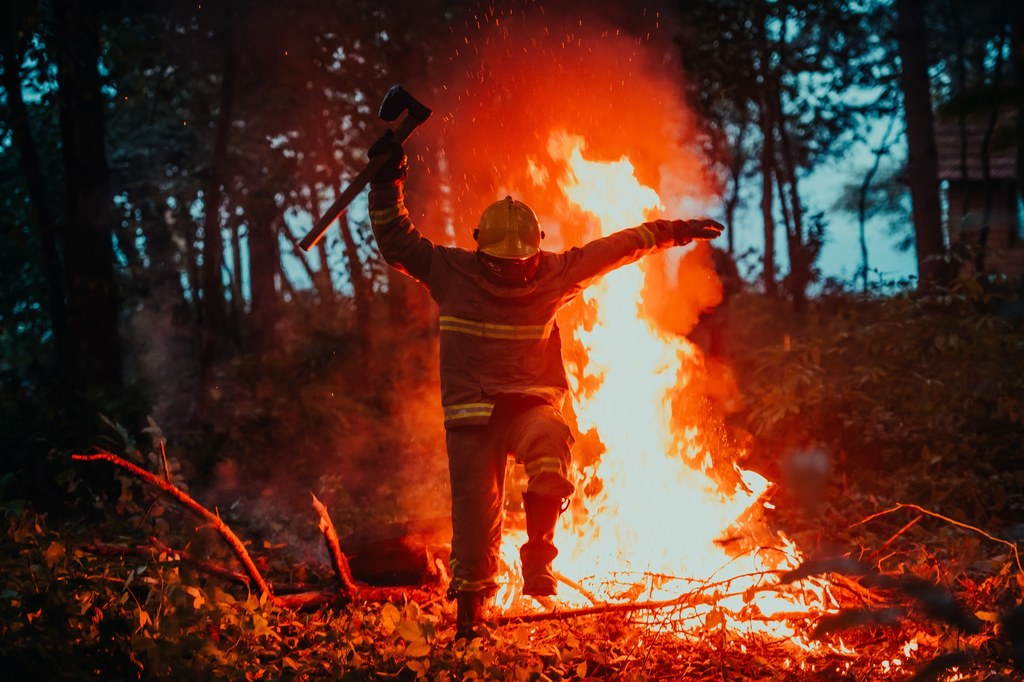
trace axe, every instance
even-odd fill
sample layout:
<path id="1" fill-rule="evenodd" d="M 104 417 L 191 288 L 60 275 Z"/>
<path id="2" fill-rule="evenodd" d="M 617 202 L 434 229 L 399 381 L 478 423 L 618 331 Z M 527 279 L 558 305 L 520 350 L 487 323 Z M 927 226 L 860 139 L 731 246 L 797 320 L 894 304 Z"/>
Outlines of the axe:
<path id="1" fill-rule="evenodd" d="M 351 202 L 390 159 L 386 154 L 374 158 L 356 175 L 348 186 L 324 213 L 314 227 L 300 242 L 300 247 L 306 252 L 317 243 L 331 224 L 340 217 Z M 379 111 L 379 117 L 388 122 L 395 121 L 404 110 L 408 112 L 395 131 L 394 138 L 399 144 L 404 143 L 414 130 L 430 116 L 432 111 L 417 100 L 398 83 L 389 89 L 382 101 Z"/>

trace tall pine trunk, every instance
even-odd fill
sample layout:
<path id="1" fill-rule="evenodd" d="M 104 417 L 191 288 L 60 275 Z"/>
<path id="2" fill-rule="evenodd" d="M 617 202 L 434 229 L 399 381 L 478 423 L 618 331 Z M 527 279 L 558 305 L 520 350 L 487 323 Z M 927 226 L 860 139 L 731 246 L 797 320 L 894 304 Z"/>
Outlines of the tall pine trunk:
<path id="1" fill-rule="evenodd" d="M 766 293 L 771 296 L 776 296 L 775 246 L 774 242 L 775 224 L 773 212 L 774 199 L 773 194 L 773 173 L 774 141 L 770 114 L 762 109 L 762 131 L 764 136 L 761 161 L 762 171 L 762 184 L 761 207 L 764 237 L 763 270 L 762 278 Z"/>
<path id="2" fill-rule="evenodd" d="M 350 222 L 349 212 L 345 212 L 340 219 L 340 230 L 344 244 L 344 250 L 353 289 L 353 301 L 355 310 L 356 332 L 360 352 L 367 363 L 372 363 L 371 352 L 373 345 L 373 326 L 371 322 L 371 307 L 372 303 L 370 295 L 371 284 L 358 253 L 358 247 L 353 233 L 355 228 Z"/>
<path id="3" fill-rule="evenodd" d="M 765 23 L 768 19 L 760 11 L 755 28 L 760 61 L 758 68 L 758 86 L 760 90 L 758 99 L 759 113 L 759 123 L 762 135 L 761 174 L 762 187 L 761 200 L 764 240 L 763 266 L 762 277 L 766 295 L 773 296 L 777 294 L 775 258 L 775 232 L 773 187 L 775 158 L 773 109 L 770 103 L 769 86 L 771 55 L 768 45 Z"/>
<path id="4" fill-rule="evenodd" d="M 975 262 L 975 268 L 978 273 L 984 272 L 996 190 L 996 182 L 992 179 L 991 168 L 991 142 L 999 119 L 1000 103 L 998 94 L 1002 86 L 1003 54 L 1003 48 L 1006 38 L 1005 33 L 1001 32 L 997 40 L 996 59 L 994 67 L 991 88 L 994 94 L 991 110 L 982 141 L 981 154 L 984 193 L 984 199 L 981 224 L 978 237 L 978 249 Z"/>
<path id="5" fill-rule="evenodd" d="M 234 42 L 233 16 L 228 2 L 224 9 L 219 33 L 222 41 L 223 57 L 220 104 L 216 120 L 212 153 L 203 199 L 204 208 L 202 265 L 200 273 L 201 287 L 202 338 L 200 360 L 200 379 L 195 411 L 200 415 L 205 411 L 207 398 L 213 382 L 213 367 L 219 352 L 220 340 L 224 333 L 226 320 L 222 278 L 224 251 L 221 220 L 222 188 L 222 174 L 226 164 L 227 144 L 233 107 L 236 58 Z"/>
<path id="6" fill-rule="evenodd" d="M 55 0 L 53 5 L 57 53 L 61 145 L 64 169 L 65 213 L 62 234 L 63 272 L 67 295 L 68 354 L 66 360 L 71 388 L 79 390 L 100 390 L 112 395 L 122 387 L 122 348 L 119 327 L 119 306 L 115 275 L 113 241 L 113 208 L 105 146 L 104 107 L 99 70 L 100 48 L 100 21 L 97 4 L 88 0 Z"/>
<path id="7" fill-rule="evenodd" d="M 778 168 L 780 199 L 786 219 L 787 251 L 790 269 L 786 282 L 795 310 L 801 312 L 805 308 L 807 288 L 814 278 L 813 266 L 818 252 L 810 236 L 804 229 L 804 213 L 798 186 L 798 169 L 783 110 L 783 97 L 780 79 L 776 76 L 772 83 L 772 101 L 776 129 L 778 133 L 780 151 Z"/>
<path id="8" fill-rule="evenodd" d="M 1024 201 L 1024 49 L 1013 49 L 1011 53 L 1011 69 L 1014 87 L 1013 89 L 1016 94 L 1016 148 L 1015 173 L 1018 197 L 1018 201 Z M 1011 44 L 1015 46 L 1024 45 L 1024 6 L 1019 3 L 1013 3 L 1011 33 Z M 1024 277 L 1021 277 L 1021 288 L 1024 292 Z"/>
<path id="9" fill-rule="evenodd" d="M 908 178 L 913 206 L 912 210 L 920 288 L 925 289 L 946 283 L 949 269 L 945 265 L 946 250 L 943 235 L 938 176 L 938 164 L 930 90 L 926 29 L 924 17 L 925 0 L 897 0 L 897 36 L 901 62 L 900 85 L 903 93 L 908 147 Z"/>
<path id="10" fill-rule="evenodd" d="M 725 221 L 727 241 L 727 250 L 730 256 L 735 256 L 735 213 L 741 198 L 741 186 L 743 171 L 746 164 L 746 156 L 744 150 L 744 144 L 749 122 L 745 114 L 739 128 L 737 138 L 733 146 L 734 152 L 730 160 L 729 168 L 730 176 L 730 190 L 725 202 Z"/>
<path id="11" fill-rule="evenodd" d="M 278 237 L 278 231 L 281 214 L 270 189 L 262 187 L 253 190 L 251 198 L 246 210 L 249 232 L 248 244 L 249 252 L 251 292 L 252 297 L 250 319 L 255 348 L 261 350 L 273 348 L 277 342 L 276 327 L 279 310 L 279 298 L 277 283 L 281 258 Z"/>

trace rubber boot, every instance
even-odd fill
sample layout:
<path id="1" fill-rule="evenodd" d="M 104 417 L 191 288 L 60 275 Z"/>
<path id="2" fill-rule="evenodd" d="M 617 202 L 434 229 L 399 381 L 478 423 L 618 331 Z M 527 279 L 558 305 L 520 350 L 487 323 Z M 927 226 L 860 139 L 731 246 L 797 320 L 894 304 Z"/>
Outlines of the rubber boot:
<path id="1" fill-rule="evenodd" d="M 562 509 L 562 499 L 549 497 L 527 492 L 523 494 L 528 540 L 520 549 L 524 586 L 524 594 L 536 597 L 552 596 L 556 594 L 557 581 L 552 570 L 551 563 L 558 553 L 553 541 L 556 524 Z"/>
<path id="2" fill-rule="evenodd" d="M 464 638 L 470 640 L 483 634 L 482 630 L 485 595 L 481 592 L 457 592 L 455 596 L 457 609 L 456 629 L 456 639 Z"/>

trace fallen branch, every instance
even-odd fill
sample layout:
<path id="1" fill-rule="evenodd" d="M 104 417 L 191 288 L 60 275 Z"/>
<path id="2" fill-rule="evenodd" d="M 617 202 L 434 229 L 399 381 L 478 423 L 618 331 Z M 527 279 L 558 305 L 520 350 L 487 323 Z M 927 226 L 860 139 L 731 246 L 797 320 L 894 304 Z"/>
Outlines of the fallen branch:
<path id="1" fill-rule="evenodd" d="M 591 607 L 564 610 L 558 609 L 536 613 L 513 615 L 504 615 L 490 621 L 498 626 L 516 623 L 566 619 L 585 616 L 658 610 L 677 607 L 688 607 L 712 603 L 712 597 L 702 596 L 709 590 L 728 585 L 740 578 L 778 573 L 776 570 L 763 572 L 742 574 L 716 581 L 704 583 L 696 588 L 671 599 L 640 602 L 598 603 Z M 718 600 L 746 594 L 749 590 L 736 592 L 714 593 L 714 599 Z M 768 590 L 770 586 L 757 588 L 757 591 Z"/>
<path id="2" fill-rule="evenodd" d="M 1019 573 L 1024 573 L 1016 543 L 996 537 L 979 528 L 926 509 L 918 505 L 909 503 L 899 503 L 892 508 L 875 513 L 851 525 L 850 527 L 865 524 L 876 518 L 904 509 L 912 509 L 922 514 L 937 518 L 955 526 L 975 532 L 992 541 L 1005 545 L 1011 549 Z"/>
<path id="3" fill-rule="evenodd" d="M 580 583 L 571 579 L 564 575 L 556 572 L 555 576 L 558 581 L 570 587 L 589 600 L 593 604 L 598 604 L 598 599 L 592 592 L 588 590 Z"/>
<path id="4" fill-rule="evenodd" d="M 186 552 L 174 549 L 168 546 L 152 535 L 150 540 L 156 548 L 170 556 L 174 556 L 179 560 L 190 564 L 201 571 L 243 585 L 247 588 L 251 587 L 250 577 L 245 573 L 234 571 L 221 565 L 194 557 Z"/>
<path id="5" fill-rule="evenodd" d="M 677 598 L 669 600 L 641 602 L 615 603 L 603 603 L 590 607 L 575 609 L 561 609 L 525 614 L 499 616 L 490 621 L 498 627 L 511 624 L 536 622 L 548 620 L 562 620 L 585 616 L 621 613 L 628 613 L 636 611 L 657 610 L 685 604 Z"/>
<path id="6" fill-rule="evenodd" d="M 315 495 L 311 493 L 314 508 L 320 516 L 319 529 L 324 536 L 331 562 L 342 588 L 343 593 L 351 597 L 355 595 L 358 589 L 352 577 L 351 570 L 347 558 L 340 547 L 340 541 L 335 528 L 326 507 Z"/>
<path id="7" fill-rule="evenodd" d="M 165 553 L 179 561 L 189 564 L 201 571 L 244 586 L 248 588 L 252 585 L 249 576 L 244 573 L 232 570 L 224 566 L 196 558 L 184 551 L 174 550 L 156 538 L 150 536 L 151 545 L 118 545 L 106 543 L 94 543 L 81 546 L 81 550 L 97 555 L 120 556 L 140 556 L 152 559 L 159 553 Z"/>
<path id="8" fill-rule="evenodd" d="M 254 584 L 276 606 L 295 609 L 335 605 L 351 601 L 372 602 L 403 602 L 410 599 L 424 602 L 438 596 L 424 589 L 395 587 L 374 587 L 358 584 L 352 578 L 345 555 L 341 552 L 340 543 L 325 506 L 314 497 L 314 505 L 321 517 L 321 529 L 325 535 L 335 568 L 342 585 L 342 590 L 320 591 L 307 591 L 275 596 L 270 585 L 262 576 L 242 542 L 217 514 L 211 512 L 176 486 L 112 453 L 101 452 L 93 455 L 73 454 L 72 459 L 79 461 L 105 461 L 125 470 L 153 486 L 211 524 L 233 550 L 245 568 L 247 573 L 237 573 L 208 562 L 199 567 L 229 580 L 249 585 Z M 152 537 L 152 542 L 161 550 L 181 556 L 181 552 L 170 549 Z M 112 545 L 95 545 L 97 553 L 115 553 Z"/>
<path id="9" fill-rule="evenodd" d="M 118 456 L 108 452 L 101 452 L 93 455 L 73 454 L 71 459 L 79 461 L 105 461 L 125 470 L 155 487 L 164 494 L 180 503 L 199 517 L 208 521 L 232 549 L 244 567 L 249 578 L 262 594 L 274 598 L 270 586 L 263 577 L 250 556 L 243 543 L 218 515 L 211 512 L 187 494 L 172 484 Z"/>
<path id="10" fill-rule="evenodd" d="M 534 613 L 514 615 L 505 615 L 491 619 L 491 623 L 498 627 L 512 624 L 536 622 L 550 620 L 565 620 L 573 618 L 597 615 L 628 613 L 639 611 L 653 611 L 672 608 L 700 605 L 701 600 L 688 601 L 692 592 L 673 599 L 622 603 L 603 603 L 590 607 L 563 610 L 559 609 Z M 811 616 L 810 612 L 802 611 L 798 612 L 782 612 L 771 615 L 750 615 L 747 619 L 769 622 L 779 622 L 805 619 Z"/>
<path id="11" fill-rule="evenodd" d="M 326 506 L 315 495 L 311 494 L 314 508 L 320 517 L 319 529 L 324 536 L 331 562 L 342 589 L 335 593 L 321 594 L 313 593 L 297 594 L 279 598 L 281 605 L 297 608 L 335 604 L 348 601 L 377 602 L 402 602 L 410 599 L 423 602 L 430 599 L 432 595 L 429 590 L 411 587 L 375 587 L 359 583 L 353 578 L 347 557 L 341 549 L 339 538 Z"/>

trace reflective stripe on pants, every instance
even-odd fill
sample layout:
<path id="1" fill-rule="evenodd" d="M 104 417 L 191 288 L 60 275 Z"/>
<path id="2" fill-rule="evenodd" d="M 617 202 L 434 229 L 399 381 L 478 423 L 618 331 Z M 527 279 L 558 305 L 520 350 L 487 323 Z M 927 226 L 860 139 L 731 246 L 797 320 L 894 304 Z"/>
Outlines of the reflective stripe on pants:
<path id="1" fill-rule="evenodd" d="M 507 458 L 511 455 L 524 464 L 528 479 L 527 491 L 548 497 L 563 498 L 571 495 L 574 488 L 568 477 L 573 437 L 560 412 L 549 404 L 520 400 L 498 402 L 488 425 L 453 428 L 446 433 L 452 501 L 452 588 L 456 591 L 492 591 L 496 589 L 504 504 L 504 486 Z"/>

